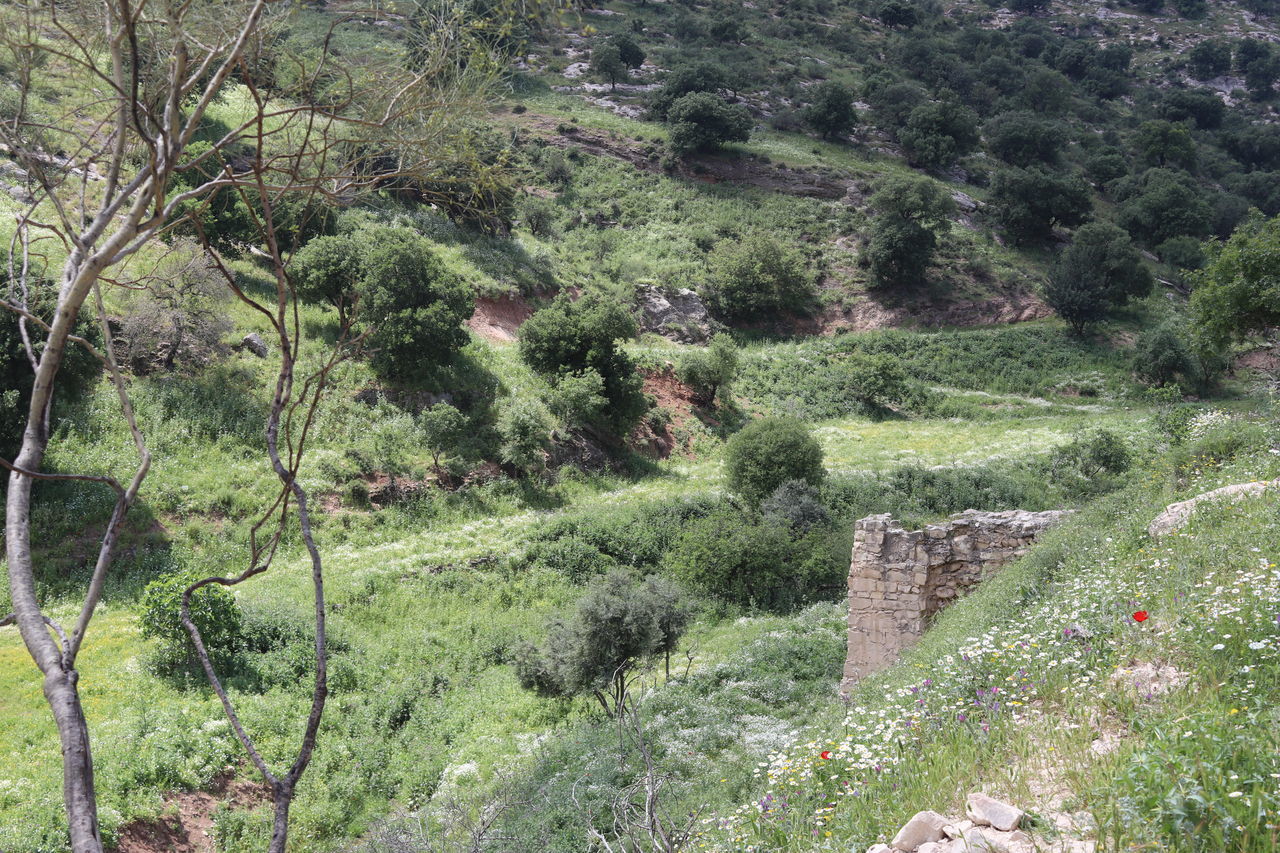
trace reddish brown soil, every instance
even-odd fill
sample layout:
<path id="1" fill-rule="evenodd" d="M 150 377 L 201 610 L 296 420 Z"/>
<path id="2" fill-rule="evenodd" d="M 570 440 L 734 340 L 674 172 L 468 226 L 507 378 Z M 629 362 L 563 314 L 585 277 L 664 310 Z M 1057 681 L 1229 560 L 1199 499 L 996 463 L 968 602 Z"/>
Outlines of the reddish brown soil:
<path id="1" fill-rule="evenodd" d="M 514 340 L 521 324 L 533 313 L 533 309 L 523 297 L 518 295 L 507 295 L 499 297 L 480 297 L 476 301 L 474 314 L 467 320 L 467 325 L 481 337 L 489 340 L 505 342 Z"/>
<path id="2" fill-rule="evenodd" d="M 666 409 L 672 413 L 672 421 L 660 431 L 655 431 L 646 423 L 639 424 L 628 437 L 628 444 L 661 459 L 667 458 L 677 451 L 690 455 L 688 447 L 683 446 L 673 431 L 693 419 L 711 421 L 706 416 L 700 416 L 692 391 L 675 376 L 673 367 L 668 364 L 662 371 L 644 371 L 643 391 L 655 397 L 658 406 Z"/>
<path id="3" fill-rule="evenodd" d="M 178 792 L 166 797 L 166 816 L 157 819 L 134 821 L 121 829 L 114 853 L 212 853 L 216 848 L 211 834 L 214 811 L 220 803 L 235 809 L 248 809 L 270 801 L 270 791 L 263 783 L 223 776 L 215 780 L 210 791 Z"/>

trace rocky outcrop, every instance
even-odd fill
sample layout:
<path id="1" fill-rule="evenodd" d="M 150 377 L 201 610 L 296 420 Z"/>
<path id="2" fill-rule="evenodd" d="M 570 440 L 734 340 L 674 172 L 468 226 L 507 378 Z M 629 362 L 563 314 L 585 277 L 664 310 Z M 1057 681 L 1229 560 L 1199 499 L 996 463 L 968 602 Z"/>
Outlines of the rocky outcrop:
<path id="1" fill-rule="evenodd" d="M 1024 511 L 986 512 L 968 510 L 941 524 L 927 525 L 923 530 L 907 531 L 887 514 L 870 516 L 856 522 L 848 587 L 849 614 L 848 650 L 841 690 L 847 693 L 855 681 L 892 663 L 902 650 L 922 634 L 930 617 L 972 585 L 1022 555 L 1041 532 L 1061 521 L 1070 511 L 1028 512 Z"/>
<path id="2" fill-rule="evenodd" d="M 1280 479 L 1275 480 L 1229 485 L 1199 495 L 1187 500 L 1171 504 L 1148 525 L 1147 532 L 1153 538 L 1161 537 L 1173 532 L 1185 524 L 1198 506 L 1208 502 L 1239 499 L 1259 496 L 1269 489 L 1280 486 Z"/>
<path id="3" fill-rule="evenodd" d="M 695 292 L 689 289 L 665 290 L 649 285 L 640 285 L 637 293 L 641 330 L 653 332 L 680 343 L 704 343 L 710 336 L 714 322 L 710 317 L 705 304 Z"/>

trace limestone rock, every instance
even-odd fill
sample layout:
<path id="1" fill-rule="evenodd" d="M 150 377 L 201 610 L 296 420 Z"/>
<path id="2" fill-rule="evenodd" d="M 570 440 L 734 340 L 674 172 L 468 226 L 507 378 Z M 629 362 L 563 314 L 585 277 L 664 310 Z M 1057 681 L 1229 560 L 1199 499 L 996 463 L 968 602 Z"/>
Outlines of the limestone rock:
<path id="1" fill-rule="evenodd" d="M 649 285 L 641 285 L 638 289 L 638 301 L 641 314 L 640 325 L 643 330 L 656 333 L 680 343 L 703 343 L 711 336 L 712 322 L 706 307 L 697 293 L 689 289 L 665 290 Z"/>
<path id="2" fill-rule="evenodd" d="M 891 843 L 892 848 L 901 851 L 914 851 L 924 843 L 941 841 L 943 837 L 943 827 L 949 823 L 948 819 L 939 813 L 932 811 L 922 811 L 913 816 L 899 831 Z"/>
<path id="3" fill-rule="evenodd" d="M 958 839 L 962 837 L 963 832 L 973 828 L 974 824 L 969 820 L 963 820 L 952 824 L 949 824 L 943 828 L 944 834 L 950 839 Z"/>
<path id="4" fill-rule="evenodd" d="M 239 346 L 240 349 L 246 349 L 257 357 L 264 358 L 268 355 L 268 350 L 267 346 L 261 337 L 255 332 L 244 336 Z"/>
<path id="5" fill-rule="evenodd" d="M 881 843 L 877 843 L 868 848 L 867 853 L 893 853 L 892 848 L 885 844 Z"/>
<path id="6" fill-rule="evenodd" d="M 951 845 L 949 842 L 937 841 L 939 842 L 927 842 L 916 849 L 916 853 L 950 853 Z"/>
<path id="7" fill-rule="evenodd" d="M 966 799 L 966 814 L 977 826 L 990 826 L 1002 831 L 1011 831 L 1017 828 L 1024 813 L 1015 807 L 992 798 L 979 792 L 973 792 Z"/>
<path id="8" fill-rule="evenodd" d="M 1229 485 L 1203 493 L 1188 500 L 1171 504 L 1148 525 L 1147 532 L 1154 539 L 1171 533 L 1186 523 L 1197 506 L 1206 502 L 1222 500 L 1237 500 L 1242 498 L 1259 496 L 1268 489 L 1280 486 L 1280 479 L 1276 480 Z"/>
<path id="9" fill-rule="evenodd" d="M 951 842 L 951 852 L 956 853 L 1008 853 L 1008 848 L 997 840 L 978 829 L 971 829 L 964 832 L 961 838 Z"/>

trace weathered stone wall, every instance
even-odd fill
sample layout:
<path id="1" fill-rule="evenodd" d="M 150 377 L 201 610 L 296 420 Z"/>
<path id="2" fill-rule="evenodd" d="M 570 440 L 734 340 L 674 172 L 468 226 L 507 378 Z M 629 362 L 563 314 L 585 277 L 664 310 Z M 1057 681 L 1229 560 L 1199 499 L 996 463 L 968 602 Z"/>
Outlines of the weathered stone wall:
<path id="1" fill-rule="evenodd" d="M 968 510 L 941 524 L 927 525 L 923 530 L 907 531 L 888 514 L 874 515 L 857 521 L 849 577 L 848 649 L 842 686 L 846 692 L 856 680 L 893 662 L 902 650 L 919 637 L 934 614 L 969 587 L 1023 554 L 1038 535 L 1065 517 L 1069 511 L 1028 512 L 1024 511 L 984 512 Z"/>

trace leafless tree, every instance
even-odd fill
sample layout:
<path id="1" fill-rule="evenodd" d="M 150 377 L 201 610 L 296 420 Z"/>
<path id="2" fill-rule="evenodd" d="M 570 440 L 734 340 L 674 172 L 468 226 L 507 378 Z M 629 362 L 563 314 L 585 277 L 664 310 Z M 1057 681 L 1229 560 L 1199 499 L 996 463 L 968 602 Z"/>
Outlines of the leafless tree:
<path id="1" fill-rule="evenodd" d="M 266 317 L 279 341 L 280 363 L 266 429 L 269 460 L 282 486 L 255 527 L 247 567 L 236 576 L 207 578 L 192 586 L 231 585 L 268 571 L 286 526 L 297 520 L 311 562 L 316 611 L 316 671 L 311 707 L 296 758 L 284 773 L 272 771 L 241 724 L 183 604 L 183 621 L 241 743 L 271 786 L 276 809 L 271 851 L 285 850 L 289 803 L 311 756 L 327 692 L 322 560 L 312 537 L 306 495 L 296 477 L 317 403 L 329 373 L 347 350 L 342 344 L 303 376 L 299 314 L 286 267 L 293 247 L 278 224 L 278 212 L 292 201 L 321 205 L 350 204 L 361 192 L 389 181 L 440 174 L 441 160 L 465 154 L 455 142 L 461 122 L 484 107 L 496 65 L 483 40 L 468 38 L 466 23 L 449 1 L 435 5 L 437 18 L 417 28 L 412 63 L 390 54 L 336 62 L 329 50 L 333 27 L 319 55 L 288 56 L 274 36 L 296 4 L 275 0 L 18 0 L 0 7 L 0 54 L 17 97 L 0 116 L 0 150 L 27 172 L 33 201 L 17 217 L 9 254 L 3 307 L 15 312 L 34 377 L 20 449 L 7 468 L 5 539 L 13 611 L 0 625 L 15 623 L 38 669 L 61 740 L 64 799 L 73 851 L 101 852 L 90 736 L 78 692 L 77 658 L 106 585 L 121 528 L 152 464 L 119 363 L 102 293 L 125 261 L 151 253 L 157 239 L 183 222 L 209 248 L 198 214 L 221 194 L 234 193 L 245 203 L 275 279 L 274 297 L 260 302 L 248 295 L 216 253 L 208 253 L 234 294 Z M 40 478 L 108 484 L 117 494 L 75 622 L 69 632 L 49 617 L 38 598 L 31 526 L 32 484 Z M 67 347 L 83 346 L 101 361 L 118 397 L 119 413 L 131 432 L 139 461 L 126 477 L 90 472 L 53 473 L 42 470 L 51 437 L 51 406 Z M 58 294 L 51 320 L 32 311 L 33 255 L 49 257 Z M 239 97 L 236 118 L 214 140 L 194 146 L 199 133 L 208 133 L 211 105 L 233 89 Z M 101 328 L 102 344 L 96 347 L 74 330 L 86 305 Z M 551 6 L 543 0 L 509 0 L 511 18 Z M 347 13 L 345 19 L 371 25 L 390 13 L 376 8 Z M 283 91 L 267 78 L 284 68 L 295 84 Z M 52 90 L 66 92 L 56 103 L 41 95 Z"/>

